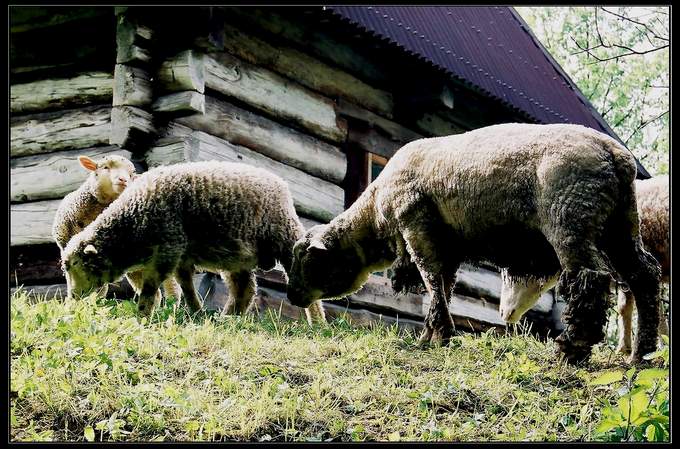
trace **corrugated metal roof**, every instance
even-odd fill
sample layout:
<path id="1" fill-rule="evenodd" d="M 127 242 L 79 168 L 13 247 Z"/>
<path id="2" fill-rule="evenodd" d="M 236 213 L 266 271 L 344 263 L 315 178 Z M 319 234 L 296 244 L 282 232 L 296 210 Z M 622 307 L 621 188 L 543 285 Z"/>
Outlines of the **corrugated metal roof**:
<path id="1" fill-rule="evenodd" d="M 477 89 L 483 94 L 523 113 L 538 123 L 571 123 L 580 124 L 604 132 L 621 141 L 540 43 L 534 37 L 511 7 L 381 6 L 331 6 L 328 10 L 363 30 L 404 50 L 409 54 L 429 63 Z M 638 163 L 639 176 L 649 177 L 648 172 Z"/>

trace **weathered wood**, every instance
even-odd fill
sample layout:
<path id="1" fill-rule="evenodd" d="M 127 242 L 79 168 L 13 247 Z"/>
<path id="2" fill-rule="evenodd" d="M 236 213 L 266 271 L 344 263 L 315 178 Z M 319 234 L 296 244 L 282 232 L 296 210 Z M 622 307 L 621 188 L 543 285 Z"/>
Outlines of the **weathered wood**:
<path id="1" fill-rule="evenodd" d="M 347 167 L 346 156 L 335 147 L 312 137 L 225 102 L 206 96 L 205 101 L 205 113 L 177 119 L 179 124 L 217 136 L 235 144 L 246 146 L 274 159 L 302 170 L 313 175 L 339 184 L 344 179 Z"/>
<path id="2" fill-rule="evenodd" d="M 449 120 L 444 119 L 439 115 L 435 113 L 425 113 L 420 119 L 416 121 L 416 126 L 421 130 L 431 136 L 444 136 L 463 133 L 467 130 Z"/>
<path id="3" fill-rule="evenodd" d="M 107 146 L 78 150 L 63 151 L 40 155 L 10 159 L 10 201 L 15 202 L 21 202 L 57 198 L 62 197 L 78 188 L 88 176 L 90 172 L 82 168 L 78 160 L 78 156 L 85 155 L 95 159 L 110 155 L 118 155 L 131 159 L 131 153 L 114 146 Z"/>
<path id="4" fill-rule="evenodd" d="M 123 64 L 116 64 L 114 72 L 113 106 L 131 106 L 144 107 L 152 104 L 152 85 L 146 70 Z"/>
<path id="5" fill-rule="evenodd" d="M 314 226 L 322 224 L 324 224 L 316 220 L 307 217 L 301 216 L 299 218 L 306 230 L 307 230 Z"/>
<path id="6" fill-rule="evenodd" d="M 132 18 L 128 12 L 121 13 L 116 16 L 117 23 L 116 34 L 117 51 L 116 60 L 116 64 L 143 65 L 148 64 L 151 58 L 149 50 L 150 42 L 153 34 L 151 28 L 139 23 L 136 19 Z"/>
<path id="7" fill-rule="evenodd" d="M 219 40 L 223 47 L 218 48 L 219 52 L 224 50 L 252 64 L 266 67 L 328 97 L 343 97 L 359 105 L 388 117 L 391 117 L 393 106 L 392 95 L 388 92 L 380 90 L 370 86 L 352 75 L 331 66 L 307 54 L 282 44 L 271 39 L 269 42 L 232 25 L 223 23 L 222 36 Z M 213 48 L 208 37 L 199 40 L 198 45 L 209 50 Z"/>
<path id="8" fill-rule="evenodd" d="M 76 148 L 85 148 L 99 145 L 108 144 L 109 135 L 111 130 L 111 107 L 107 105 L 99 105 L 84 108 L 20 116 L 11 118 L 10 141 L 10 153 L 12 157 L 23 156 Z"/>
<path id="9" fill-rule="evenodd" d="M 241 100 L 273 117 L 292 122 L 314 134 L 336 142 L 344 141 L 347 132 L 346 123 L 337 119 L 332 101 L 282 77 L 267 69 L 244 62 L 224 52 L 210 54 L 205 57 L 206 87 L 222 94 Z"/>
<path id="10" fill-rule="evenodd" d="M 378 308 L 393 313 L 405 314 L 422 319 L 425 315 L 424 304 L 422 295 L 412 294 L 396 294 L 392 289 L 390 279 L 383 276 L 371 275 L 365 285 L 358 291 L 348 297 L 350 303 L 369 307 L 374 309 Z"/>
<path id="11" fill-rule="evenodd" d="M 167 113 L 182 114 L 205 113 L 205 95 L 197 92 L 198 91 L 184 91 L 166 95 L 156 99 L 152 106 L 152 110 L 158 112 Z"/>
<path id="12" fill-rule="evenodd" d="M 295 168 L 276 161 L 268 157 L 244 147 L 233 144 L 203 132 L 195 131 L 188 135 L 171 139 L 160 140 L 147 154 L 146 158 L 148 167 L 188 161 L 213 160 L 219 160 L 245 163 L 267 169 L 280 176 L 288 182 L 297 212 L 326 222 L 343 211 L 343 201 L 344 193 L 341 188 L 329 182 L 315 177 Z"/>
<path id="13" fill-rule="evenodd" d="M 367 152 L 377 154 L 389 158 L 393 156 L 395 152 L 399 150 L 403 145 L 402 143 L 393 141 L 377 129 L 360 124 L 356 124 L 350 123 L 347 140 L 347 142 L 355 146 L 359 149 Z"/>
<path id="14" fill-rule="evenodd" d="M 368 169 L 369 165 L 369 154 L 356 143 L 347 141 L 345 148 L 347 156 L 347 174 L 343 184 L 345 192 L 345 209 L 349 208 L 357 199 L 366 188 L 370 182 Z M 354 126 L 349 128 L 351 133 Z"/>
<path id="15" fill-rule="evenodd" d="M 369 127 L 378 129 L 392 141 L 396 143 L 406 144 L 411 141 L 424 137 L 424 136 L 393 121 L 387 119 L 343 99 L 339 99 L 337 103 L 337 112 L 339 116 L 347 119 L 366 123 Z"/>
<path id="16" fill-rule="evenodd" d="M 169 91 L 184 91 L 193 90 L 200 93 L 205 93 L 205 72 L 204 55 L 187 49 L 162 63 L 157 73 L 156 80 L 161 89 Z"/>
<path id="17" fill-rule="evenodd" d="M 25 246 L 12 246 L 9 250 L 9 276 L 10 284 L 14 286 L 24 285 L 45 284 L 52 284 L 65 282 L 64 275 L 61 269 L 60 262 L 60 252 L 58 246 L 54 242 L 42 244 Z"/>
<path id="18" fill-rule="evenodd" d="M 10 205 L 10 246 L 27 245 L 31 245 L 54 242 L 51 235 L 52 226 L 56 212 L 61 200 L 48 200 L 28 203 L 14 204 Z"/>
<path id="19" fill-rule="evenodd" d="M 77 106 L 107 103 L 111 101 L 113 90 L 113 78 L 110 73 L 100 72 L 92 72 L 83 74 L 70 78 L 42 80 L 29 83 L 10 85 L 11 98 L 10 103 L 10 110 L 13 114 L 17 114 L 56 109 L 63 109 Z"/>
<path id="20" fill-rule="evenodd" d="M 109 8 L 78 7 L 48 6 L 43 5 L 39 6 L 13 6 L 10 10 L 10 34 L 22 33 L 38 29 L 54 27 L 58 25 L 62 25 L 77 21 L 105 16 L 111 12 Z"/>
<path id="21" fill-rule="evenodd" d="M 361 79 L 369 81 L 376 85 L 384 85 L 388 78 L 388 73 L 381 67 L 376 64 L 374 59 L 359 51 L 356 45 L 351 45 L 312 26 L 308 26 L 297 20 L 295 21 L 274 12 L 270 8 L 236 7 L 226 8 L 226 15 L 234 23 L 240 24 L 249 29 L 261 29 L 272 35 L 289 41 L 308 50 L 318 57 L 342 68 Z"/>
<path id="22" fill-rule="evenodd" d="M 137 107 L 129 106 L 121 106 L 112 108 L 111 115 L 111 129 L 109 143 L 113 145 L 117 145 L 123 148 L 127 148 L 134 149 L 145 144 L 156 132 L 153 120 L 153 116 L 149 113 Z"/>

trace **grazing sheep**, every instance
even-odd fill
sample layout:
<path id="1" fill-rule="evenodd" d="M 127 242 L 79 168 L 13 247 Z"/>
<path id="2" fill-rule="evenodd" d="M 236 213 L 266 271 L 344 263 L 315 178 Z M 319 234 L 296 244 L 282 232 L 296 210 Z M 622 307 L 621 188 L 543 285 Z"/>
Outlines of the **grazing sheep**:
<path id="1" fill-rule="evenodd" d="M 266 170 L 243 164 L 208 161 L 157 167 L 139 176 L 129 188 L 88 226 L 68 243 L 63 253 L 63 263 L 67 278 L 69 296 L 78 296 L 107 282 L 114 281 L 127 271 L 142 269 L 144 274 L 138 307 L 143 315 L 150 315 L 159 298 L 155 294 L 161 282 L 174 274 L 192 311 L 198 311 L 202 305 L 191 281 L 195 265 L 214 272 L 229 271 L 228 281 L 236 312 L 245 312 L 252 301 L 256 288 L 255 267 L 270 271 L 278 260 L 286 271 L 290 271 L 293 243 L 302 236 L 304 229 L 295 212 L 291 195 L 285 182 Z M 324 314 L 318 301 L 307 314 L 309 320 L 324 320 Z"/>
<path id="2" fill-rule="evenodd" d="M 562 269 L 558 287 L 569 300 L 564 315 L 567 327 L 556 342 L 570 363 L 588 359 L 592 346 L 603 339 L 606 316 L 605 298 L 613 272 L 619 272 L 634 292 L 641 325 L 634 354 L 635 358 L 655 348 L 658 316 L 657 296 L 659 268 L 653 257 L 642 248 L 633 183 L 637 169 L 632 154 L 608 136 L 578 125 L 500 124 L 457 135 L 417 140 L 402 147 L 352 206 L 329 223 L 311 228 L 294 247 L 294 257 L 287 294 L 293 304 L 303 307 L 319 299 L 346 296 L 363 286 L 371 272 L 385 269 L 396 260 L 403 265 L 407 258 L 413 260 L 432 299 L 420 342 L 447 342 L 454 331 L 448 304 L 460 262 L 484 260 L 509 269 L 511 273 L 545 278 Z"/>
<path id="3" fill-rule="evenodd" d="M 645 248 L 657 259 L 661 266 L 662 282 L 668 283 L 670 271 L 669 218 L 669 180 L 667 176 L 660 176 L 645 180 L 636 181 L 636 194 L 640 224 L 640 231 Z M 512 278 L 506 269 L 501 271 L 502 285 L 499 311 L 503 319 L 510 323 L 516 323 L 535 303 L 542 293 L 555 286 L 559 277 L 559 272 L 547 279 Z M 619 340 L 617 351 L 629 354 L 631 350 L 632 316 L 634 304 L 634 296 L 628 288 L 618 288 Z M 665 316 L 660 316 L 658 330 L 660 334 L 668 335 L 668 324 Z"/>
<path id="4" fill-rule="evenodd" d="M 112 202 L 116 199 L 136 176 L 136 171 L 132 162 L 124 157 L 116 155 L 109 155 L 97 161 L 81 154 L 78 159 L 82 167 L 91 172 L 83 184 L 76 190 L 70 193 L 63 198 L 55 215 L 52 230 L 52 235 L 61 252 L 73 236 L 80 232 L 88 225 Z M 132 286 L 137 292 L 141 286 L 141 279 L 142 273 L 132 272 L 125 275 Z M 179 297 L 178 286 L 172 279 L 163 284 L 167 295 Z"/>

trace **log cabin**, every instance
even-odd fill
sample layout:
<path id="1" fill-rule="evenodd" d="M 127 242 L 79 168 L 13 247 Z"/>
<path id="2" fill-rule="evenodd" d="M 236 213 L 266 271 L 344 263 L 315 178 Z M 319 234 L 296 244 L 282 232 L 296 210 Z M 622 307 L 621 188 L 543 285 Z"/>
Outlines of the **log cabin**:
<path id="1" fill-rule="evenodd" d="M 349 207 L 401 146 L 417 138 L 454 134 L 489 125 L 508 122 L 580 123 L 619 138 L 511 7 L 304 6 L 292 7 L 172 7 L 16 6 L 10 8 L 10 222 L 10 284 L 37 292 L 65 292 L 57 247 L 50 235 L 52 220 L 61 198 L 75 189 L 87 177 L 76 161 L 79 154 L 95 157 L 116 153 L 132 159 L 140 172 L 159 165 L 211 159 L 242 162 L 267 168 L 288 181 L 298 213 L 307 227 L 326 222 Z M 362 290 L 341 301 L 326 301 L 329 317 L 345 314 L 358 325 L 369 325 L 377 320 L 419 330 L 428 305 L 427 295 L 393 295 L 387 273 L 376 273 Z M 472 332 L 505 327 L 497 311 L 501 282 L 496 267 L 466 265 L 460 270 L 450 311 L 458 328 Z M 287 317 L 301 317 L 301 310 L 287 302 L 282 272 L 259 273 L 258 310 L 270 307 Z M 562 305 L 552 292 L 545 294 L 526 318 L 540 336 L 559 332 Z M 208 308 L 220 308 L 226 297 L 226 287 L 216 274 L 197 274 L 195 280 Z M 109 294 L 130 296 L 129 286 L 122 284 Z M 650 177 L 638 162 L 638 177 Z"/>

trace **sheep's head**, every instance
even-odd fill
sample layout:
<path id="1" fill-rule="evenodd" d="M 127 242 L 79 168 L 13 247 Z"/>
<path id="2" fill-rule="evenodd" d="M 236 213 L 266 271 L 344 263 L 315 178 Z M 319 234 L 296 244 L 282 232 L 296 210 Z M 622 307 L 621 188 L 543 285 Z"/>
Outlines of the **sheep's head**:
<path id="1" fill-rule="evenodd" d="M 105 294 L 106 284 L 114 279 L 108 279 L 109 272 L 103 268 L 104 264 L 104 260 L 98 253 L 94 245 L 85 241 L 75 242 L 71 241 L 67 246 L 62 253 L 62 268 L 67 281 L 67 296 L 70 298 L 80 298 L 92 292 L 95 292 L 100 295 Z"/>
<path id="2" fill-rule="evenodd" d="M 295 245 L 293 249 L 293 261 L 289 276 L 287 291 L 288 298 L 292 304 L 301 307 L 306 307 L 315 301 L 322 298 L 339 298 L 347 295 L 359 289 L 366 281 L 370 273 L 363 264 L 360 248 L 350 242 L 344 242 L 333 233 L 328 225 L 319 225 L 310 229 Z"/>
<path id="3" fill-rule="evenodd" d="M 534 278 L 526 278 L 510 276 L 507 269 L 502 269 L 501 274 L 502 282 L 499 308 L 499 312 L 503 320 L 509 323 L 517 323 L 520 319 L 538 300 L 542 293 L 546 292 L 555 283 Z"/>
<path id="4" fill-rule="evenodd" d="M 79 156 L 78 158 L 82 167 L 92 172 L 91 176 L 94 180 L 95 195 L 100 202 L 109 203 L 116 199 L 135 178 L 135 168 L 131 161 L 123 157 L 115 155 L 109 155 L 98 161 L 96 161 L 86 156 Z"/>

